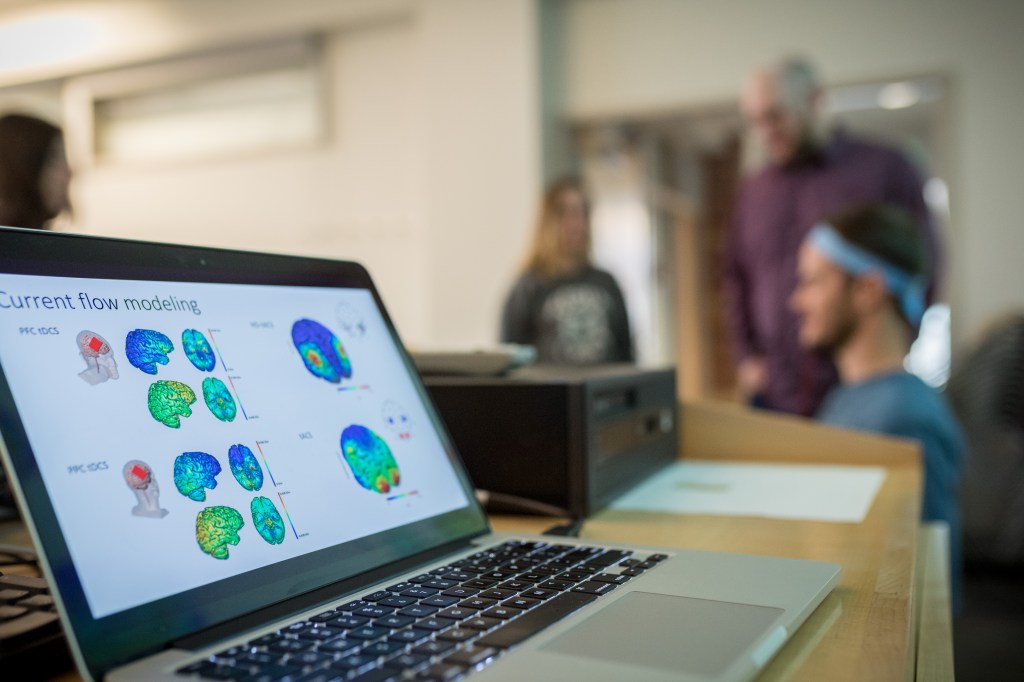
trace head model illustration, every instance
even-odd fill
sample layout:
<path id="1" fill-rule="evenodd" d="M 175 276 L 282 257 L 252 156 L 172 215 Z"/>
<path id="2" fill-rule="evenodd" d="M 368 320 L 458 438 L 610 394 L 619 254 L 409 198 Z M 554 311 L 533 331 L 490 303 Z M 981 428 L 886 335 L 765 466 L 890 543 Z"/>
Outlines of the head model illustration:
<path id="1" fill-rule="evenodd" d="M 411 419 L 404 407 L 394 400 L 387 400 L 382 407 L 382 417 L 388 429 L 397 435 L 399 439 L 406 440 L 411 437 L 410 429 L 411 425 Z"/>
<path id="2" fill-rule="evenodd" d="M 86 369 L 79 373 L 80 377 L 92 386 L 112 379 L 118 379 L 119 375 L 116 363 L 109 343 L 101 336 L 89 330 L 83 330 L 76 336 L 76 342 L 81 356 L 86 364 Z"/>
<path id="3" fill-rule="evenodd" d="M 336 309 L 336 315 L 341 330 L 350 337 L 359 338 L 365 336 L 366 332 L 366 325 L 356 308 L 347 303 L 340 303 Z"/>
<path id="4" fill-rule="evenodd" d="M 302 319 L 295 322 L 292 327 L 292 340 L 300 356 L 308 371 L 315 376 L 331 383 L 340 383 L 343 378 L 352 377 L 351 363 L 341 342 L 329 329 L 314 320 Z"/>
<path id="5" fill-rule="evenodd" d="M 130 460 L 124 466 L 122 472 L 126 483 L 135 495 L 137 502 L 136 506 L 132 509 L 132 515 L 151 518 L 162 518 L 169 513 L 166 509 L 162 509 L 159 504 L 159 488 L 153 475 L 152 468 L 147 464 L 138 460 Z"/>

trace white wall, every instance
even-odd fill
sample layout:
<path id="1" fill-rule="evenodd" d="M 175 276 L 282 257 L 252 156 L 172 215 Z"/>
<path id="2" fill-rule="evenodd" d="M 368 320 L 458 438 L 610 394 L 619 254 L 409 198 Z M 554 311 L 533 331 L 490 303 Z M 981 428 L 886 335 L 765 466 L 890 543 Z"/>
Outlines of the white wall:
<path id="1" fill-rule="evenodd" d="M 415 347 L 467 347 L 493 344 L 497 340 L 499 308 L 524 247 L 540 182 L 540 115 L 537 52 L 538 19 L 535 0 L 344 0 L 93 0 L 78 2 L 33 3 L 0 12 L 0 31 L 12 22 L 73 15 L 95 26 L 103 38 L 87 56 L 66 62 L 5 69 L 0 51 L 0 100 L 5 92 L 21 95 L 32 81 L 58 81 L 118 67 L 311 33 L 325 36 L 330 135 L 323 144 L 280 152 L 162 166 L 78 167 L 72 189 L 76 210 L 73 230 L 107 235 L 303 253 L 362 261 L 374 276 L 406 342 Z"/>
<path id="2" fill-rule="evenodd" d="M 1024 138 L 1018 133 L 1020 112 L 1024 110 L 1024 44 L 1018 35 L 1024 23 L 1024 4 L 1018 0 L 993 0 L 973 3 L 929 0 L 866 0 L 856 3 L 814 0 L 776 0 L 767 4 L 735 0 L 572 0 L 568 13 L 566 110 L 571 119 L 678 109 L 732 100 L 750 68 L 785 51 L 798 50 L 817 60 L 827 82 L 840 83 L 933 73 L 948 74 L 952 80 L 951 150 L 954 175 L 951 179 L 952 234 L 948 235 L 951 269 L 947 290 L 953 308 L 954 340 L 962 341 L 1007 307 L 1024 307 L 1024 277 L 1021 273 L 1024 233 L 1018 225 L 1024 212 L 1024 193 L 1019 190 L 1019 168 L 1024 156 Z"/>

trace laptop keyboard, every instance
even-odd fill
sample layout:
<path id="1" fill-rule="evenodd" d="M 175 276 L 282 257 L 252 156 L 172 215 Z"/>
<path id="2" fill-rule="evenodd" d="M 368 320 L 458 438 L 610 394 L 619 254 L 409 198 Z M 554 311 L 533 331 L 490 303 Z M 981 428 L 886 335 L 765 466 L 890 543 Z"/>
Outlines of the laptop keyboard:
<path id="1" fill-rule="evenodd" d="M 177 670 L 178 674 L 213 680 L 320 682 L 348 681 L 381 682 L 392 680 L 456 680 L 485 667 L 519 643 L 669 558 L 663 554 L 640 555 L 631 551 L 538 542 L 511 541 L 416 576 L 291 625 Z"/>
<path id="2" fill-rule="evenodd" d="M 46 578 L 25 575 L 0 573 L 0 669 L 11 670 L 15 669 L 30 670 L 41 676 L 70 668 L 72 664 L 60 622 Z"/>

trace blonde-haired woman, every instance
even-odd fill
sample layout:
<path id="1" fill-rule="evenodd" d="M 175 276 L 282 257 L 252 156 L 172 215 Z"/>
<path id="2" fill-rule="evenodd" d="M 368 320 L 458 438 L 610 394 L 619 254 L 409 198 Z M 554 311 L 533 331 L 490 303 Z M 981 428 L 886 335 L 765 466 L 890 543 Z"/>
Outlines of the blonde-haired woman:
<path id="1" fill-rule="evenodd" d="M 537 362 L 551 364 L 586 365 L 633 362 L 634 356 L 626 306 L 620 288 L 611 274 L 593 266 L 590 255 L 591 244 L 588 201 L 582 184 L 577 178 L 568 177 L 556 181 L 547 188 L 541 202 L 532 244 L 521 273 L 507 298 L 502 315 L 501 338 L 502 342 L 532 345 L 537 349 Z"/>

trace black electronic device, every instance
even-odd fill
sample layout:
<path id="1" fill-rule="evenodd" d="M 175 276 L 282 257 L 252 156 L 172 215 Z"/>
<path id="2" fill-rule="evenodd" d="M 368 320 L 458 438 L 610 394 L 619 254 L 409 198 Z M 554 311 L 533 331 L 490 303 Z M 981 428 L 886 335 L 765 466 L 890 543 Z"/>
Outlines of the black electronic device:
<path id="1" fill-rule="evenodd" d="M 580 368 L 539 365 L 531 365 L 500 376 L 424 376 L 424 380 L 477 489 L 525 498 L 560 507 L 577 516 L 586 517 L 607 506 L 616 497 L 677 458 L 679 417 L 675 368 L 641 368 L 631 365 L 610 365 Z"/>

